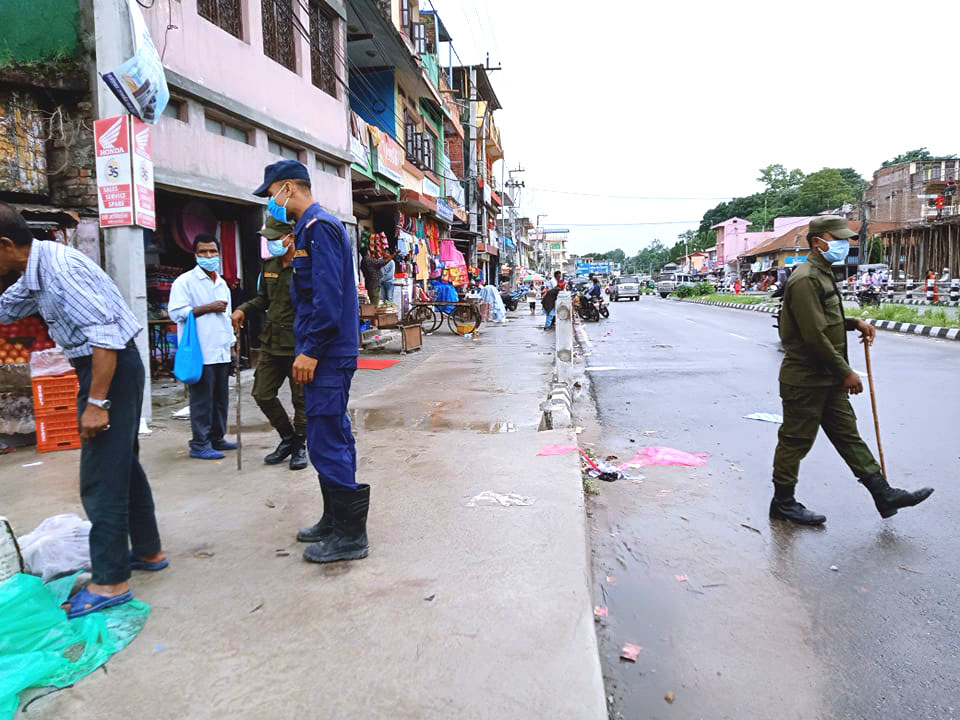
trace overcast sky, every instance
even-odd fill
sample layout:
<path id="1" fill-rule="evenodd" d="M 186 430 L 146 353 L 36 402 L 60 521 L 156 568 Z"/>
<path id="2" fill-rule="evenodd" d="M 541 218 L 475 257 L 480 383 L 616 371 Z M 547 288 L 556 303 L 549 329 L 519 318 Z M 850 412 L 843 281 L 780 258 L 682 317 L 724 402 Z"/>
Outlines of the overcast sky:
<path id="1" fill-rule="evenodd" d="M 545 212 L 544 225 L 571 228 L 571 250 L 580 254 L 620 247 L 631 255 L 656 237 L 671 245 L 679 232 L 697 225 L 704 212 L 722 199 L 759 192 L 758 169 L 774 162 L 811 172 L 826 166 L 855 168 L 868 179 L 883 160 L 924 145 L 937 154 L 960 153 L 960 93 L 954 91 L 956 44 L 946 29 L 960 27 L 960 10 L 955 2 L 921 4 L 879 0 L 809 0 L 803 3 L 612 0 L 432 0 L 463 63 L 483 62 L 489 51 L 492 65 L 504 66 L 491 77 L 504 109 L 497 113 L 509 169 L 524 166 L 521 210 L 532 218 Z M 635 200 L 552 193 L 547 190 L 606 195 L 700 198 L 695 200 Z M 616 227 L 576 227 L 588 223 L 666 223 Z"/>

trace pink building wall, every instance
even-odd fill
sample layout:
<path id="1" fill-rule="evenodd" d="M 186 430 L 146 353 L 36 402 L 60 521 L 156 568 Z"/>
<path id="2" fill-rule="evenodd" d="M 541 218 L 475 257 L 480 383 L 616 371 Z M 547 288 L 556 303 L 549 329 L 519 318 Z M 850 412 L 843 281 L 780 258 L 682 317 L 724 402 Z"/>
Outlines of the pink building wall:
<path id="1" fill-rule="evenodd" d="M 809 223 L 811 217 L 778 217 L 773 220 L 773 231 L 747 232 L 749 222 L 742 218 L 731 218 L 714 226 L 718 233 L 717 249 L 717 262 L 721 264 L 729 264 L 742 254 L 766 241 L 779 236 L 793 228 L 800 227 Z"/>
<path id="2" fill-rule="evenodd" d="M 310 53 L 306 39 L 296 34 L 296 73 L 264 55 L 260 0 L 242 0 L 243 39 L 239 39 L 197 14 L 197 0 L 159 0 L 143 13 L 167 69 L 202 88 L 207 96 L 196 97 L 171 81 L 171 96 L 187 102 L 185 123 L 165 116 L 155 127 L 154 152 L 157 185 L 257 201 L 249 192 L 261 182 L 263 167 L 279 158 L 268 150 L 268 136 L 301 150 L 300 159 L 311 173 L 315 199 L 344 220 L 352 216 L 352 199 L 350 183 L 347 97 L 344 89 L 338 83 L 336 99 L 313 85 L 311 78 Z M 251 129 L 250 145 L 206 131 L 204 107 L 238 119 Z M 342 175 L 334 175 L 317 167 L 316 150 L 343 168 Z M 336 56 L 345 57 L 343 19 L 338 24 Z M 261 126 L 243 111 L 248 108 L 272 121 L 268 127 Z M 298 3 L 292 4 L 305 28 L 310 26 L 307 14 Z M 297 130 L 302 137 L 288 137 L 272 123 Z M 337 76 L 347 76 L 338 58 L 335 62 Z M 217 95 L 229 100 L 230 107 L 218 107 Z M 167 31 L 167 24 L 178 26 Z"/>

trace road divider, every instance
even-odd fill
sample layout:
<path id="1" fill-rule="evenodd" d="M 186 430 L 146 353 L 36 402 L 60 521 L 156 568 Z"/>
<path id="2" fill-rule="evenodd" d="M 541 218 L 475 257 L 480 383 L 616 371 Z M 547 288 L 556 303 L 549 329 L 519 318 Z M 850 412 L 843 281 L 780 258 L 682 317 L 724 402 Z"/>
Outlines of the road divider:
<path id="1" fill-rule="evenodd" d="M 953 341 L 960 341 L 960 328 L 947 328 L 914 323 L 898 322 L 886 320 L 877 320 L 870 318 L 859 318 L 880 330 Z M 773 314 L 779 311 L 779 306 L 759 305 L 748 305 L 736 303 L 720 302 L 712 302 L 700 299 L 694 299 L 674 298 L 674 301 L 741 310 L 745 310 Z"/>

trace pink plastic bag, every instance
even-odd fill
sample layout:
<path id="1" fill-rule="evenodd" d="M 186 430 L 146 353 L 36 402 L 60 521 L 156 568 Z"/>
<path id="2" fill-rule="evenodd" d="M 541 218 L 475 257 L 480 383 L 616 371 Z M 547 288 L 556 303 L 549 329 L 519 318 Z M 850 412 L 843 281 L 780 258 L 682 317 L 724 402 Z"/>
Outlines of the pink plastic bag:
<path id="1" fill-rule="evenodd" d="M 706 464 L 709 453 L 690 453 L 672 448 L 661 446 L 655 446 L 642 449 L 628 462 L 622 465 L 619 469 L 642 467 L 655 465 L 670 466 L 701 466 Z"/>

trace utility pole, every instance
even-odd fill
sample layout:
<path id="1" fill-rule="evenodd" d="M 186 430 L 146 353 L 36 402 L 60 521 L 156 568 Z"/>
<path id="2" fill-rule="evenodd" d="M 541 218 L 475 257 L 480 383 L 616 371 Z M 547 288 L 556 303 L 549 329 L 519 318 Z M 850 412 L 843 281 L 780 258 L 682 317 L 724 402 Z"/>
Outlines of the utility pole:
<path id="1" fill-rule="evenodd" d="M 135 339 L 145 370 L 147 381 L 144 386 L 142 416 L 148 423 L 152 418 L 150 374 L 149 333 L 147 311 L 143 230 L 135 226 L 102 229 L 104 245 L 104 268 L 115 283 L 143 329 Z M 105 83 L 99 78 L 99 74 L 111 71 L 133 56 L 134 48 L 127 0 L 93 0 L 93 15 L 96 57 L 91 72 L 91 88 L 97 119 L 127 114 L 126 110 Z"/>

